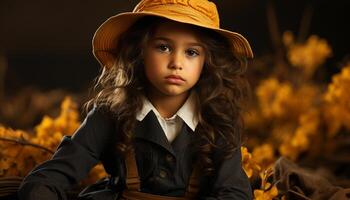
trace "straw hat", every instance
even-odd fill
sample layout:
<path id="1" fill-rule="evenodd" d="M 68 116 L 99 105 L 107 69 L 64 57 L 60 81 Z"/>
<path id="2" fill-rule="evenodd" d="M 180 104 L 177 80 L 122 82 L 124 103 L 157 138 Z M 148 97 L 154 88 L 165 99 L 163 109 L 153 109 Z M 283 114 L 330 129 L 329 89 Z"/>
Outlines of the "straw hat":
<path id="1" fill-rule="evenodd" d="M 126 12 L 111 17 L 104 22 L 95 32 L 92 43 L 94 55 L 101 64 L 103 66 L 108 68 L 112 66 L 115 60 L 115 55 L 111 52 L 114 52 L 117 45 L 118 39 L 122 33 L 126 31 L 131 25 L 139 19 L 145 16 L 156 16 L 161 17 L 178 22 L 195 25 L 213 30 L 219 33 L 231 41 L 233 48 L 232 50 L 236 55 L 248 58 L 253 58 L 253 53 L 248 42 L 241 34 L 222 29 L 220 28 L 219 19 L 219 15 L 215 4 L 207 0 L 141 0 L 136 6 L 132 12 Z"/>

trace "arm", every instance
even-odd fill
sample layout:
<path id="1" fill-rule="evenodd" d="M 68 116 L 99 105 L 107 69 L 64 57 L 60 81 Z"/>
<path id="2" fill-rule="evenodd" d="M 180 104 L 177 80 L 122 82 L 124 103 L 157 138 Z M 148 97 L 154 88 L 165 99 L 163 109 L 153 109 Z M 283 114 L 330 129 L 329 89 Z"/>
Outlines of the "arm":
<path id="1" fill-rule="evenodd" d="M 97 164 L 104 147 L 104 143 L 108 140 L 108 135 L 111 131 L 113 126 L 111 120 L 105 115 L 99 112 L 94 107 L 88 114 L 84 121 L 72 137 L 65 136 L 61 142 L 57 150 L 51 159 L 39 165 L 26 176 L 19 189 L 18 195 L 21 200 L 47 200 L 66 199 L 64 190 L 68 189 L 85 177 L 93 166 Z"/>
<path id="2" fill-rule="evenodd" d="M 216 199 L 225 200 L 245 200 L 252 199 L 252 193 L 250 184 L 249 180 L 241 166 L 241 154 L 240 147 L 238 147 L 233 154 L 232 158 L 225 160 L 215 167 L 215 171 L 214 176 L 209 179 L 211 180 L 205 180 L 205 185 L 211 189 L 204 190 L 200 192 L 201 196 L 200 200 L 218 200 Z M 214 153 L 214 159 L 219 157 L 221 153 L 219 150 Z"/>

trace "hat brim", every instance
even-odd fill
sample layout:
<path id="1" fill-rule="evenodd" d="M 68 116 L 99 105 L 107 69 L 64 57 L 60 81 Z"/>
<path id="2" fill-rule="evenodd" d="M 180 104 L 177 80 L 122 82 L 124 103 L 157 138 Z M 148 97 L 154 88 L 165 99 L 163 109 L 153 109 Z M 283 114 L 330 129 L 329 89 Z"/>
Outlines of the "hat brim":
<path id="1" fill-rule="evenodd" d="M 240 34 L 236 32 L 232 32 L 227 30 L 214 27 L 205 26 L 194 22 L 189 22 L 180 18 L 174 18 L 156 13 L 148 12 L 141 12 L 137 13 L 133 12 L 127 12 L 125 13 L 119 14 L 111 17 L 104 22 L 96 31 L 93 37 L 92 43 L 93 49 L 93 53 L 96 58 L 102 66 L 110 67 L 114 64 L 116 48 L 120 35 L 126 31 L 138 20 L 143 17 L 148 16 L 155 16 L 165 18 L 174 21 L 182 23 L 189 24 L 205 28 L 210 29 L 217 32 L 227 38 L 232 44 L 233 49 L 231 50 L 238 56 L 248 58 L 253 58 L 253 53 L 250 45 L 246 38 L 245 38 Z"/>

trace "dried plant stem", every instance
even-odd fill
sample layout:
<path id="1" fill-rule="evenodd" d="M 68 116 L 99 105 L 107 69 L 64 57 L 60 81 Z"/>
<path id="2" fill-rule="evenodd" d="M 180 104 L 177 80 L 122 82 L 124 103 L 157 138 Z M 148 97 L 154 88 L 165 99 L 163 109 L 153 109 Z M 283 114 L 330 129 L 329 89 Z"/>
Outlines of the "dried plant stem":
<path id="1" fill-rule="evenodd" d="M 299 42 L 303 42 L 306 38 L 309 33 L 310 26 L 312 19 L 313 13 L 313 9 L 312 5 L 308 4 L 305 8 L 304 11 L 300 26 L 299 30 L 298 37 L 297 41 Z"/>
<path id="2" fill-rule="evenodd" d="M 266 12 L 268 27 L 270 35 L 271 41 L 275 50 L 275 63 L 276 67 L 275 72 L 278 76 L 283 76 L 284 73 L 285 75 L 288 68 L 288 66 L 285 59 L 285 50 L 282 41 L 282 37 L 279 29 L 277 17 L 274 4 L 271 0 L 267 2 L 266 8 Z"/>
<path id="3" fill-rule="evenodd" d="M 10 142 L 18 144 L 25 146 L 31 146 L 45 151 L 51 154 L 55 154 L 53 153 L 55 152 L 45 147 L 35 144 L 28 142 L 24 140 L 16 139 L 12 139 L 1 137 L 0 136 L 0 141 Z"/>
<path id="4" fill-rule="evenodd" d="M 274 47 L 277 52 L 281 50 L 282 46 L 282 44 L 281 35 L 279 30 L 277 18 L 273 2 L 272 1 L 268 1 L 266 9 L 267 13 L 267 18 L 268 26 L 270 34 L 270 38 Z"/>

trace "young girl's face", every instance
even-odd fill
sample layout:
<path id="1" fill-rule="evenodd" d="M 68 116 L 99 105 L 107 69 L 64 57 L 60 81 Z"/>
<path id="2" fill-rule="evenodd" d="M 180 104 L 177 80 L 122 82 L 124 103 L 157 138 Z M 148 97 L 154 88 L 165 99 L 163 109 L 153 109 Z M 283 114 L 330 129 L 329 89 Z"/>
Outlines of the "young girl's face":
<path id="1" fill-rule="evenodd" d="M 199 78 L 202 70 L 205 59 L 205 53 L 203 44 L 200 40 L 197 32 L 191 26 L 180 23 L 167 21 L 168 22 L 161 23 L 157 28 L 144 49 L 144 67 L 146 76 L 150 83 L 149 92 L 154 95 L 169 96 L 186 95 L 189 90 L 195 85 Z"/>

